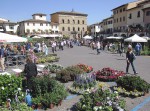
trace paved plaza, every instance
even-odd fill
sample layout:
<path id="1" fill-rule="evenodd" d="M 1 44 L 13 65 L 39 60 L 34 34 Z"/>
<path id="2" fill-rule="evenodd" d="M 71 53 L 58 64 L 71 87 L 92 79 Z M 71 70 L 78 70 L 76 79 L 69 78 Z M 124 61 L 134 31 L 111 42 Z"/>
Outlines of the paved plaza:
<path id="1" fill-rule="evenodd" d="M 79 63 L 83 63 L 92 66 L 94 69 L 94 71 L 100 70 L 105 67 L 108 67 L 113 68 L 119 70 L 125 71 L 126 67 L 125 53 L 124 56 L 125 57 L 123 57 L 118 54 L 112 54 L 111 52 L 105 51 L 101 51 L 100 55 L 97 55 L 97 54 L 96 50 L 92 50 L 91 48 L 83 46 L 76 46 L 73 48 L 66 48 L 62 51 L 58 51 L 56 52 L 58 56 L 59 57 L 60 57 L 59 63 L 58 61 L 57 64 L 60 64 L 65 67 L 78 64 Z M 137 56 L 135 62 L 135 67 L 138 73 L 139 73 L 138 76 L 139 76 L 149 83 L 150 83 L 150 57 L 148 56 Z M 150 94 L 146 94 L 148 95 L 140 97 L 134 99 L 130 98 L 125 98 L 127 106 L 127 111 L 150 111 L 150 101 L 146 102 L 147 104 L 143 103 L 145 104 L 139 105 L 139 104 L 147 100 L 144 99 L 148 99 L 146 98 L 150 97 Z M 53 109 L 48 111 L 65 111 L 70 110 L 75 103 L 78 102 L 81 97 L 82 96 L 72 96 L 72 97 L 66 100 L 64 100 L 62 106 L 56 107 Z M 131 76 L 132 74 L 133 76 L 133 72 L 131 66 L 129 71 Z M 65 86 L 68 86 L 72 83 L 66 83 Z M 135 108 L 137 105 L 138 107 L 139 108 Z M 133 109 L 134 107 L 135 109 Z M 137 110 L 138 109 L 140 110 Z"/>

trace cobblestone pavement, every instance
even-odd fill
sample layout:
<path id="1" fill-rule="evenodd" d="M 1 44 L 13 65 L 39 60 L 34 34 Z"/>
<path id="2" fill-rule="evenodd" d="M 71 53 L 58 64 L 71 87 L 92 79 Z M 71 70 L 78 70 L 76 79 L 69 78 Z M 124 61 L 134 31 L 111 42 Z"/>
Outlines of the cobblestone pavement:
<path id="1" fill-rule="evenodd" d="M 118 54 L 113 54 L 110 52 L 105 51 L 101 51 L 100 55 L 97 55 L 96 50 L 93 50 L 87 47 L 81 46 L 82 47 L 74 46 L 76 47 L 69 49 L 70 48 L 66 48 L 62 51 L 57 51 L 58 57 L 60 57 L 58 64 L 60 64 L 65 67 L 78 64 L 79 63 L 83 63 L 92 66 L 94 69 L 94 71 L 100 70 L 105 67 L 110 67 L 119 70 L 125 71 L 126 67 L 125 53 L 124 56 L 125 57 L 123 57 Z M 138 73 L 139 73 L 138 76 L 139 76 L 149 83 L 150 83 L 150 57 L 146 56 L 137 56 L 135 62 L 135 67 Z M 69 100 L 64 100 L 62 106 L 56 107 L 52 110 L 47 110 L 50 111 L 69 111 L 69 109 L 81 98 L 78 96 L 75 97 Z M 144 99 L 150 96 L 150 94 L 148 94 L 145 96 L 139 97 L 135 99 L 131 98 L 125 98 L 127 106 L 127 110 L 129 111 L 139 104 L 144 101 Z M 150 102 L 146 104 L 139 110 L 137 111 L 150 111 Z M 130 67 L 129 71 L 131 76 L 133 73 L 132 68 Z M 65 85 L 67 86 L 72 84 L 70 83 L 69 83 Z"/>

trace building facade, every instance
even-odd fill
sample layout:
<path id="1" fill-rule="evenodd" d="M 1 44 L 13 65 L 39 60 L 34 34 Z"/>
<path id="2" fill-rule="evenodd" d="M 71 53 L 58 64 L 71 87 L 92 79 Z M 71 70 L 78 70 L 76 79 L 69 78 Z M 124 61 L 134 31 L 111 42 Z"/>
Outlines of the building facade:
<path id="1" fill-rule="evenodd" d="M 51 22 L 54 22 L 59 24 L 59 29 L 62 34 L 62 35 L 67 36 L 73 38 L 82 38 L 85 33 L 87 30 L 87 16 L 89 15 L 85 14 L 72 11 L 70 12 L 61 11 L 63 12 L 59 12 L 53 13 L 51 15 Z"/>
<path id="2" fill-rule="evenodd" d="M 49 21 L 46 20 L 46 14 L 42 14 L 38 13 L 39 14 L 33 14 L 32 17 L 34 18 L 27 20 L 26 20 L 19 22 L 19 35 L 24 35 L 28 36 L 40 34 L 44 34 L 57 33 L 59 32 L 59 27 L 57 23 L 53 23 Z"/>
<path id="3" fill-rule="evenodd" d="M 100 23 L 98 23 L 90 25 L 91 32 L 91 36 L 96 37 L 97 37 L 101 29 L 101 28 L 99 24 Z"/>
<path id="4" fill-rule="evenodd" d="M 0 18 L 0 32 L 2 32 L 12 34 L 17 34 L 17 32 L 18 24 L 13 22 L 10 22 L 10 21 L 6 19 Z"/>

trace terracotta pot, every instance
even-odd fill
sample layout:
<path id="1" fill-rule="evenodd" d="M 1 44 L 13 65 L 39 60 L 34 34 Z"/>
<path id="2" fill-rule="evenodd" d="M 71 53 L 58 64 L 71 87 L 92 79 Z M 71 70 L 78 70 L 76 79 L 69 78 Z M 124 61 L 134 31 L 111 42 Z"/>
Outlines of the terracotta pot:
<path id="1" fill-rule="evenodd" d="M 38 105 L 38 109 L 42 109 L 42 104 L 40 102 Z"/>
<path id="2" fill-rule="evenodd" d="M 58 104 L 60 107 L 62 103 L 62 100 L 60 100 Z"/>
<path id="3" fill-rule="evenodd" d="M 54 108 L 54 104 L 52 102 L 50 105 L 50 109 L 53 109 Z"/>

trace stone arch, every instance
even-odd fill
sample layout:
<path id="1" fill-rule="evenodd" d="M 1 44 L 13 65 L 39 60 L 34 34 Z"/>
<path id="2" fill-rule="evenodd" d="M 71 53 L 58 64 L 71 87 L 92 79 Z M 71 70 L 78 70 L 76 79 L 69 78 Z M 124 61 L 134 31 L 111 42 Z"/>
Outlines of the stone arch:
<path id="1" fill-rule="evenodd" d="M 126 34 L 121 34 L 121 37 L 127 37 Z"/>
<path id="2" fill-rule="evenodd" d="M 139 36 L 142 37 L 146 35 L 144 33 L 140 33 Z"/>
<path id="3" fill-rule="evenodd" d="M 135 34 L 129 34 L 129 37 L 133 36 Z"/>
<path id="4" fill-rule="evenodd" d="M 114 34 L 114 37 L 118 37 L 118 34 Z"/>

